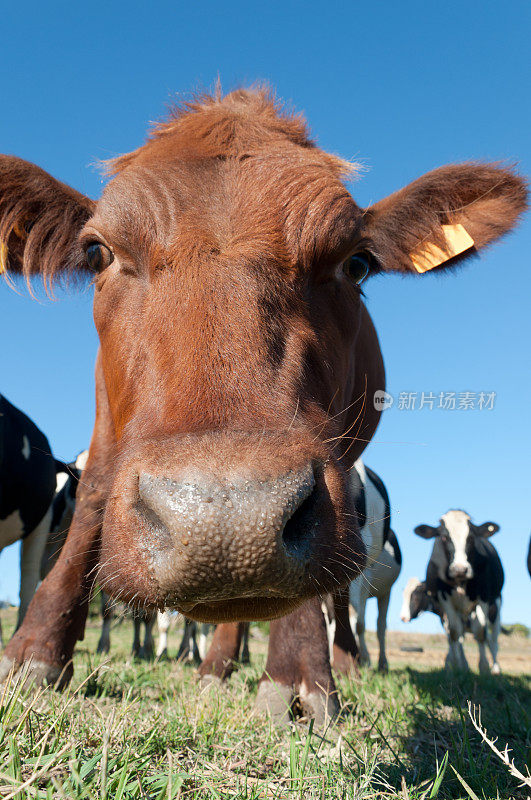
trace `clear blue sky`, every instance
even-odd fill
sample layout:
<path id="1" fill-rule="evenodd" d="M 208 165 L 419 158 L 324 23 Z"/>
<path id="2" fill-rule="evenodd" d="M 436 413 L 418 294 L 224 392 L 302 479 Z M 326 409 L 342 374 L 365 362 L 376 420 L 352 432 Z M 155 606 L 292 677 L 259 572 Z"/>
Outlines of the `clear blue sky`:
<path id="1" fill-rule="evenodd" d="M 29 159 L 92 197 L 99 197 L 102 181 L 92 162 L 135 148 L 143 141 L 147 123 L 160 117 L 170 97 L 212 85 L 218 74 L 226 90 L 264 78 L 305 114 L 321 147 L 364 163 L 368 171 L 351 189 L 360 205 L 380 198 L 440 164 L 469 159 L 517 160 L 523 173 L 531 175 L 530 61 L 531 5 L 528 0 L 452 2 L 290 2 L 147 2 L 30 3 L 9 3 L 3 8 L 0 59 L 0 151 Z M 450 507 L 465 507 L 476 521 L 495 520 L 502 526 L 494 540 L 506 568 L 503 620 L 531 623 L 531 582 L 523 565 L 531 524 L 530 347 L 531 221 L 528 216 L 516 232 L 473 264 L 448 277 L 426 275 L 422 279 L 378 278 L 366 285 L 369 306 L 381 338 L 391 392 L 496 391 L 494 410 L 389 410 L 365 458 L 384 478 L 392 499 L 394 524 L 404 552 L 404 566 L 390 611 L 390 627 L 399 629 L 400 592 L 409 575 L 423 576 L 431 545 L 412 534 L 419 522 L 433 523 Z M 93 365 L 97 344 L 91 316 L 91 292 L 72 294 L 39 304 L 0 285 L 0 390 L 30 415 L 49 437 L 57 455 L 68 460 L 88 444 L 93 418 Z M 17 548 L 3 551 L 0 561 L 0 597 L 17 598 Z M 438 621 L 426 615 L 415 629 L 438 630 Z"/>

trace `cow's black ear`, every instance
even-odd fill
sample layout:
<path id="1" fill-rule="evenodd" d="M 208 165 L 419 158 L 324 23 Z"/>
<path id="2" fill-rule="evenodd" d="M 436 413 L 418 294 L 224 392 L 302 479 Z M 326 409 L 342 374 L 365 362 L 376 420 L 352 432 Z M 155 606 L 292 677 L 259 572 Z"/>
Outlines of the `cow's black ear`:
<path id="1" fill-rule="evenodd" d="M 414 533 L 419 536 L 423 538 L 428 539 L 436 537 L 439 533 L 439 529 L 425 524 L 423 524 L 418 526 L 414 529 Z"/>
<path id="2" fill-rule="evenodd" d="M 475 526 L 475 531 L 477 535 L 484 538 L 488 538 L 496 533 L 500 530 L 500 526 L 493 522 L 486 522 L 479 526 Z"/>

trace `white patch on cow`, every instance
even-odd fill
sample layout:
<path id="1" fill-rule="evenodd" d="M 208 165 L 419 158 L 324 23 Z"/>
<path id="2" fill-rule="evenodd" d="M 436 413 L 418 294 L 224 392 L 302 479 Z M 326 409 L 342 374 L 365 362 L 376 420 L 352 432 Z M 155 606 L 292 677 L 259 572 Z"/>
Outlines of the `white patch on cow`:
<path id="1" fill-rule="evenodd" d="M 207 650 L 207 637 L 210 627 L 208 623 L 203 623 L 201 626 L 200 633 L 198 641 L 198 647 L 199 653 L 201 660 L 204 660 Z"/>
<path id="2" fill-rule="evenodd" d="M 325 624 L 326 626 L 330 660 L 333 661 L 333 646 L 335 634 L 335 630 L 336 626 L 335 618 L 331 620 L 328 614 L 328 609 L 325 603 L 323 601 L 321 604 L 321 609 L 324 616 Z"/>
<path id="3" fill-rule="evenodd" d="M 466 543 L 470 532 L 469 525 L 470 519 L 469 515 L 462 511 L 458 510 L 451 510 L 444 514 L 441 519 L 447 530 L 455 549 L 453 559 L 449 566 L 448 572 L 451 578 L 465 573 L 467 579 L 469 579 L 474 575 L 466 554 Z"/>
<path id="4" fill-rule="evenodd" d="M 366 523 L 361 529 L 361 534 L 366 550 L 367 557 L 365 571 L 374 563 L 381 551 L 383 546 L 383 536 L 385 520 L 385 503 L 379 492 L 366 473 L 365 466 L 359 458 L 354 465 L 364 487 L 365 492 Z"/>
<path id="5" fill-rule="evenodd" d="M 386 541 L 383 548 L 393 559 L 394 557 L 394 550 L 392 546 L 389 541 Z"/>
<path id="6" fill-rule="evenodd" d="M 59 472 L 56 476 L 56 495 L 63 488 L 67 481 L 69 476 L 67 473 L 63 472 Z"/>
<path id="7" fill-rule="evenodd" d="M 413 592 L 422 582 L 416 577 L 411 577 L 407 582 L 403 594 L 403 602 L 400 617 L 402 621 L 406 623 L 411 621 L 411 597 Z"/>
<path id="8" fill-rule="evenodd" d="M 29 440 L 27 436 L 23 434 L 23 444 L 21 452 L 22 452 L 23 457 L 27 460 L 29 460 L 31 452 L 31 449 Z"/>
<path id="9" fill-rule="evenodd" d="M 22 542 L 22 548 L 20 568 L 20 597 L 18 623 L 21 623 L 37 588 L 40 578 L 40 571 L 42 558 L 48 537 L 52 515 L 52 510 L 50 506 L 43 518 L 31 533 Z"/>
<path id="10" fill-rule="evenodd" d="M 82 471 L 85 469 L 87 463 L 89 451 L 84 449 L 77 457 L 75 463 L 76 468 Z"/>
<path id="11" fill-rule="evenodd" d="M 16 510 L 4 519 L 0 519 L 0 550 L 8 546 L 21 539 L 24 532 L 24 527 L 22 519 L 18 510 Z"/>

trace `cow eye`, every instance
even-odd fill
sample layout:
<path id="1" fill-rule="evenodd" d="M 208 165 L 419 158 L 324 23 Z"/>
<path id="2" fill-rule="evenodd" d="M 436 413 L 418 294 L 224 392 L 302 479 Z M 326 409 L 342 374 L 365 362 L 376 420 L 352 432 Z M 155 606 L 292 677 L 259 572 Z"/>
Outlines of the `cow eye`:
<path id="1" fill-rule="evenodd" d="M 357 284 L 361 283 L 367 275 L 369 271 L 369 262 L 370 258 L 368 254 L 361 253 L 353 255 L 343 264 L 343 269 L 346 275 Z"/>
<path id="2" fill-rule="evenodd" d="M 114 261 L 114 254 L 107 246 L 99 242 L 90 242 L 85 249 L 85 258 L 87 265 L 91 271 L 100 272 L 107 268 Z"/>

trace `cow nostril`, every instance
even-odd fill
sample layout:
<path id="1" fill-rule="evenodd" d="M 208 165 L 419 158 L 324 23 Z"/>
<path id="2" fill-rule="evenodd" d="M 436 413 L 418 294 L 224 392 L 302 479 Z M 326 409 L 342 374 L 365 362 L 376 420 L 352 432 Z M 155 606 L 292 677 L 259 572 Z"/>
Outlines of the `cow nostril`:
<path id="1" fill-rule="evenodd" d="M 285 524 L 282 533 L 282 539 L 285 549 L 292 555 L 299 556 L 303 555 L 305 550 L 309 548 L 311 536 L 315 523 L 315 509 L 317 501 L 317 491 L 315 486 L 311 492 L 296 509 Z"/>

